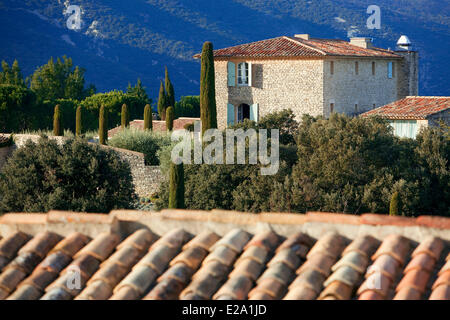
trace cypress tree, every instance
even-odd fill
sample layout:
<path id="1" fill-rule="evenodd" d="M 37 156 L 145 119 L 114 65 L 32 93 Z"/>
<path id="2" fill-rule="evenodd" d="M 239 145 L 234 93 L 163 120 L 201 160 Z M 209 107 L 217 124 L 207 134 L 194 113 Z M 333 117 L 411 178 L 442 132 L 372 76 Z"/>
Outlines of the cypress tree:
<path id="1" fill-rule="evenodd" d="M 200 111 L 202 127 L 202 135 L 207 130 L 217 128 L 217 113 L 216 108 L 215 85 L 214 60 L 213 53 L 213 46 L 211 42 L 205 42 L 203 48 L 201 58 L 201 67 L 200 90 Z"/>
<path id="2" fill-rule="evenodd" d="M 149 104 L 147 104 L 144 109 L 144 130 L 152 130 L 152 112 L 151 108 Z"/>
<path id="3" fill-rule="evenodd" d="M 183 163 L 177 165 L 172 162 L 170 164 L 169 188 L 169 209 L 185 209 L 185 202 L 184 197 L 185 197 L 184 174 L 184 170 Z"/>
<path id="4" fill-rule="evenodd" d="M 128 127 L 129 127 L 130 117 L 129 111 L 127 105 L 125 104 L 122 105 L 121 116 L 121 128 L 124 129 Z"/>
<path id="5" fill-rule="evenodd" d="M 171 131 L 173 130 L 174 116 L 174 111 L 172 106 L 169 106 L 166 111 L 166 125 L 167 131 Z"/>
<path id="6" fill-rule="evenodd" d="M 99 143 L 102 145 L 106 145 L 108 138 L 107 119 L 107 112 L 104 106 L 102 105 L 100 109 L 99 118 Z"/>
<path id="7" fill-rule="evenodd" d="M 166 92 L 165 93 L 163 82 L 161 81 L 157 107 L 158 113 L 161 119 L 161 120 L 165 120 L 167 103 L 167 99 Z"/>
<path id="8" fill-rule="evenodd" d="M 171 106 L 174 107 L 175 105 L 175 97 L 174 88 L 169 78 L 168 70 L 166 66 L 165 69 L 165 87 L 167 100 L 166 102 L 167 106 Z"/>
<path id="9" fill-rule="evenodd" d="M 60 105 L 56 105 L 54 111 L 53 130 L 53 135 L 56 136 L 63 136 L 63 130 L 61 120 L 61 116 Z"/>
<path id="10" fill-rule="evenodd" d="M 390 203 L 390 216 L 398 216 L 399 214 L 399 193 L 397 192 L 395 192 L 392 196 Z"/>
<path id="11" fill-rule="evenodd" d="M 82 107 L 80 106 L 78 106 L 76 110 L 76 131 L 75 129 L 76 136 L 81 136 L 82 132 Z"/>

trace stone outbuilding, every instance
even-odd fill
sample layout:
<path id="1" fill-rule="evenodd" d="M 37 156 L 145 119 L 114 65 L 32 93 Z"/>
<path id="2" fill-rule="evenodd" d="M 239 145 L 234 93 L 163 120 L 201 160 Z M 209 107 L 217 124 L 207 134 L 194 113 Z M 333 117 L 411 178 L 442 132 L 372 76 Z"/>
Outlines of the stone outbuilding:
<path id="1" fill-rule="evenodd" d="M 394 129 L 394 134 L 400 137 L 415 138 L 420 131 L 421 128 L 431 126 L 438 126 L 441 122 L 450 126 L 450 97 L 414 96 L 410 96 L 403 99 L 370 111 L 361 115 L 362 117 L 377 116 L 388 119 L 391 125 Z"/>

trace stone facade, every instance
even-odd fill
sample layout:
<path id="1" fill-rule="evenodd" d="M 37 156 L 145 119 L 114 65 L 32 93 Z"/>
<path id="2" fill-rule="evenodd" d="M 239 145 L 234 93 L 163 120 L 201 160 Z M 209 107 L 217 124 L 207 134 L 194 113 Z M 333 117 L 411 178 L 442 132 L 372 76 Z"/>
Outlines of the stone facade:
<path id="1" fill-rule="evenodd" d="M 228 87 L 227 61 L 221 60 L 215 62 L 217 116 L 219 128 L 225 128 L 227 124 L 227 108 L 228 102 L 236 107 L 243 103 L 250 105 L 258 103 L 259 118 L 274 111 L 291 108 L 298 117 L 304 114 L 318 115 L 323 114 L 323 74 L 324 62 L 320 59 L 294 59 L 276 60 L 263 59 L 259 60 L 244 60 L 252 64 L 252 87 Z M 243 60 L 229 60 L 236 63 L 243 62 Z"/>
<path id="2" fill-rule="evenodd" d="M 159 166 L 145 166 L 145 156 L 141 153 L 123 149 L 109 147 L 107 146 L 102 146 L 103 148 L 114 151 L 125 161 L 130 165 L 130 167 L 136 194 L 140 197 L 148 197 L 159 191 L 159 187 L 164 178 Z M 5 148 L 0 148 L 0 169 L 3 167 L 8 157 L 12 154 L 13 150 L 24 146 L 28 140 L 35 142 L 39 140 L 40 136 L 34 135 L 19 134 L 14 136 L 15 145 Z M 60 144 L 64 141 L 65 137 L 48 137 L 51 139 L 55 140 Z"/>
<path id="3" fill-rule="evenodd" d="M 417 91 L 417 79 L 409 81 L 410 77 L 417 76 L 417 55 L 413 55 L 407 62 L 403 57 L 393 58 L 363 57 L 355 58 L 336 58 L 332 57 L 320 58 L 275 58 L 253 59 L 216 58 L 215 63 L 216 96 L 218 125 L 222 129 L 227 126 L 227 105 L 232 104 L 235 108 L 235 119 L 237 119 L 237 107 L 242 104 L 258 104 L 258 114 L 259 118 L 269 113 L 288 108 L 292 109 L 298 120 L 304 114 L 329 116 L 332 104 L 334 112 L 355 115 L 387 104 L 403 98 L 410 92 Z M 235 63 L 246 62 L 252 65 L 252 87 L 228 87 L 228 61 Z M 393 72 L 391 79 L 388 75 L 388 62 L 393 62 Z M 411 60 L 416 64 L 410 68 Z M 374 62 L 375 74 L 371 70 Z M 331 62 L 334 70 L 331 75 Z"/>
<path id="4" fill-rule="evenodd" d="M 324 94 L 324 109 L 323 116 L 329 117 L 332 102 L 334 105 L 334 112 L 350 115 L 356 115 L 398 100 L 398 81 L 397 83 L 399 61 L 384 59 L 361 58 L 357 59 L 353 58 L 345 59 L 329 59 L 325 61 L 323 70 L 324 84 L 323 90 Z M 388 78 L 388 63 L 392 61 L 394 70 L 392 78 Z M 334 71 L 332 75 L 330 71 L 332 61 L 334 65 Z M 373 75 L 373 62 L 375 68 L 375 72 Z"/>

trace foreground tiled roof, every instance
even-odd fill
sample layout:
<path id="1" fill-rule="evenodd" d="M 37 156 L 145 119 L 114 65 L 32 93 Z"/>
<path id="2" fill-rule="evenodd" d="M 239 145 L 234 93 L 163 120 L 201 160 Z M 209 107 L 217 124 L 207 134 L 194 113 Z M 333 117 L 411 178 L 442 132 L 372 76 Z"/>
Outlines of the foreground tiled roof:
<path id="1" fill-rule="evenodd" d="M 211 212 L 165 211 L 160 213 L 114 212 L 109 215 L 88 215 L 54 212 L 44 215 L 9 214 L 0 218 L 0 234 L 5 236 L 0 241 L 0 299 L 53 300 L 138 300 L 163 300 L 172 299 L 195 300 L 213 299 L 260 300 L 283 299 L 287 300 L 408 299 L 450 299 L 450 219 L 427 217 L 413 219 L 373 215 L 353 216 L 312 213 L 305 215 L 276 214 L 250 215 L 226 212 Z"/>
<path id="2" fill-rule="evenodd" d="M 179 118 L 174 120 L 173 130 L 180 130 L 184 129 L 185 125 L 194 123 L 196 121 L 200 121 L 200 118 Z M 158 120 L 153 120 L 153 131 L 160 132 L 167 132 L 166 122 Z M 130 122 L 130 128 L 134 129 L 143 130 L 144 128 L 144 120 L 134 120 Z M 108 131 L 108 136 L 111 137 L 120 132 L 121 128 L 120 126 Z"/>
<path id="3" fill-rule="evenodd" d="M 428 116 L 442 112 L 450 109 L 450 97 L 437 97 L 415 96 L 410 96 L 405 98 L 384 106 L 372 110 L 361 115 L 362 117 L 373 116 L 378 116 L 389 119 L 403 119 L 407 120 L 426 119 Z"/>
<path id="4" fill-rule="evenodd" d="M 400 58 L 400 56 L 389 50 L 373 47 L 369 49 L 362 48 L 351 44 L 348 41 L 335 39 L 318 39 L 312 38 L 308 40 L 299 38 L 282 36 L 276 38 L 259 41 L 221 49 L 214 50 L 214 58 L 239 57 L 268 58 L 269 57 L 316 57 L 337 56 L 368 57 L 393 58 Z M 198 53 L 194 58 L 201 58 Z"/>

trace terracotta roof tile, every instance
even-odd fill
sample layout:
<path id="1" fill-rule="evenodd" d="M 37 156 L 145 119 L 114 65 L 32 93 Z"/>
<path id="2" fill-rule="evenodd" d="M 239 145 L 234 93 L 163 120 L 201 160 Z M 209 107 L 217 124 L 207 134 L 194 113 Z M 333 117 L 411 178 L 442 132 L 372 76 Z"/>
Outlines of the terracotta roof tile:
<path id="1" fill-rule="evenodd" d="M 19 250 L 30 238 L 28 235 L 22 232 L 16 232 L 10 236 L 5 238 L 0 241 L 0 256 L 2 256 L 10 260 L 13 259 Z M 0 266 L 0 271 L 2 268 L 2 266 Z"/>
<path id="2" fill-rule="evenodd" d="M 377 57 L 386 58 L 400 58 L 393 51 L 377 48 L 373 48 L 365 49 L 351 44 L 347 41 L 335 39 L 315 39 L 311 38 L 307 40 L 295 37 L 287 37 L 284 36 L 275 38 L 259 41 L 216 50 L 214 50 L 214 58 L 240 57 L 261 58 L 303 57 L 312 58 L 316 57 L 335 56 Z M 198 53 L 194 58 L 201 58 Z"/>
<path id="3" fill-rule="evenodd" d="M 442 112 L 450 110 L 450 97 L 437 97 L 415 96 L 411 96 L 372 110 L 362 114 L 361 117 L 375 116 L 379 116 L 383 118 L 390 119 L 406 120 L 427 119 L 428 116 Z"/>
<path id="4" fill-rule="evenodd" d="M 0 299 L 19 300 L 99 300 L 152 299 L 156 300 L 187 299 L 199 300 L 210 299 L 283 299 L 287 300 L 304 299 L 334 300 L 339 299 L 449 299 L 450 285 L 450 250 L 447 233 L 441 229 L 432 229 L 433 237 L 421 236 L 420 241 L 407 238 L 401 228 L 386 227 L 392 235 L 385 237 L 384 223 L 376 226 L 372 224 L 369 229 L 359 229 L 359 236 L 334 232 L 330 233 L 324 232 L 315 239 L 303 233 L 295 233 L 288 237 L 275 231 L 252 232 L 244 231 L 256 229 L 234 229 L 220 236 L 210 230 L 192 234 L 181 228 L 167 228 L 158 240 L 158 229 L 150 230 L 144 227 L 130 234 L 99 233 L 93 240 L 81 233 L 72 233 L 64 238 L 55 233 L 38 233 L 34 238 L 28 235 L 9 235 L 0 241 L 0 248 L 8 248 L 8 257 L 2 256 L 8 263 L 0 274 Z M 383 230 L 377 241 L 367 230 Z M 13 237 L 18 237 L 20 245 L 11 246 Z M 77 283 L 76 270 L 80 271 L 79 286 L 72 287 Z M 135 226 L 127 222 L 126 230 Z M 348 223 L 354 228 L 358 228 L 358 224 Z M 240 220 L 248 221 L 248 216 Z"/>

